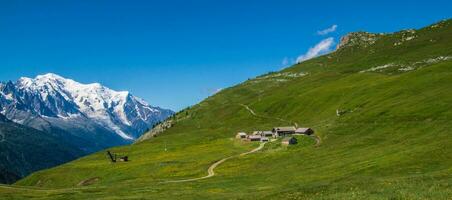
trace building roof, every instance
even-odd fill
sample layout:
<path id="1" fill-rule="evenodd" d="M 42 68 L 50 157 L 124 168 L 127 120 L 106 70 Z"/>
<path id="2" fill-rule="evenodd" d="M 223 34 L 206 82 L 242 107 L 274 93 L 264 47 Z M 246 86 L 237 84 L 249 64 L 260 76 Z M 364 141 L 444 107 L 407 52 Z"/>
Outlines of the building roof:
<path id="1" fill-rule="evenodd" d="M 249 135 L 248 138 L 251 139 L 259 139 L 262 137 L 259 135 Z"/>
<path id="2" fill-rule="evenodd" d="M 293 126 L 289 126 L 287 127 L 275 127 L 274 129 L 278 131 L 294 131 L 297 129 Z"/>
<path id="3" fill-rule="evenodd" d="M 254 130 L 253 135 L 264 135 L 273 134 L 273 132 L 271 131 L 255 131 Z"/>
<path id="4" fill-rule="evenodd" d="M 256 135 L 261 134 L 262 131 L 255 131 L 254 130 L 253 135 Z"/>
<path id="5" fill-rule="evenodd" d="M 301 132 L 302 133 L 307 131 L 311 129 L 309 128 L 298 128 L 298 130 L 297 128 L 295 132 Z"/>

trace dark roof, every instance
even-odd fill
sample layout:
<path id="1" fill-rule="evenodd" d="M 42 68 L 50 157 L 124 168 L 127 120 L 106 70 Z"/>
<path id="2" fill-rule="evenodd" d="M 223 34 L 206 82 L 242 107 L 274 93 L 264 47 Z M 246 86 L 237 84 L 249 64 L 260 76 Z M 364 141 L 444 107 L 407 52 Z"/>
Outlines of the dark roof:
<path id="1" fill-rule="evenodd" d="M 297 131 L 295 132 L 299 132 L 302 133 L 306 132 L 312 128 L 299 128 L 295 130 Z"/>

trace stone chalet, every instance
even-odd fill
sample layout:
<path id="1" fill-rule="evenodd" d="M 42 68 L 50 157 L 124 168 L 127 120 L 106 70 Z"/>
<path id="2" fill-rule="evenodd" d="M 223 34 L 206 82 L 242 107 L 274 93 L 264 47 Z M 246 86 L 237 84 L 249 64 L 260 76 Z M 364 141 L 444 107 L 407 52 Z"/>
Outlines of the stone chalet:
<path id="1" fill-rule="evenodd" d="M 239 132 L 238 134 L 237 132 L 236 138 L 239 139 L 246 139 L 247 138 L 247 134 L 244 132 Z"/>
<path id="2" fill-rule="evenodd" d="M 314 131 L 310 128 L 298 128 L 295 130 L 295 134 L 301 134 L 310 135 L 314 133 Z"/>
<path id="3" fill-rule="evenodd" d="M 289 135 L 295 134 L 296 128 L 293 126 L 290 126 L 286 127 L 276 127 L 272 129 L 273 134 L 277 137 L 279 137 Z"/>

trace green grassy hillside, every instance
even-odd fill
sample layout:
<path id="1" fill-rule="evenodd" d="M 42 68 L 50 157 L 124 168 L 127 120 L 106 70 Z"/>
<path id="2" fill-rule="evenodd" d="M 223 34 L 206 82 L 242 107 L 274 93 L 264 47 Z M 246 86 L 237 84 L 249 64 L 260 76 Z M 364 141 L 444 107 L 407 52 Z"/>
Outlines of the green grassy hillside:
<path id="1" fill-rule="evenodd" d="M 103 151 L 54 168 L 35 173 L 10 187 L 0 187 L 0 195 L 7 198 L 33 197 L 37 198 L 74 199 L 100 198 L 111 199 L 176 199 L 386 199 L 449 199 L 452 195 L 452 152 L 451 148 L 452 114 L 452 21 L 448 20 L 416 31 L 403 31 L 392 34 L 357 33 L 349 35 L 347 43 L 333 53 L 298 64 L 279 72 L 267 74 L 226 89 L 190 108 L 179 112 L 171 121 L 171 127 L 154 137 L 150 137 L 133 145 L 113 148 L 112 151 L 129 155 L 131 162 L 111 164 Z M 210 165 L 218 160 L 256 148 L 259 144 L 238 141 L 232 138 L 239 131 L 267 130 L 275 126 L 293 124 L 313 128 L 322 141 L 316 146 L 313 138 L 298 135 L 300 143 L 289 147 L 281 146 L 279 141 L 269 143 L 257 153 L 232 158 L 215 169 L 216 176 L 198 181 L 179 183 L 165 183 L 165 181 L 205 176 Z M 247 110 L 247 105 L 256 115 Z"/>

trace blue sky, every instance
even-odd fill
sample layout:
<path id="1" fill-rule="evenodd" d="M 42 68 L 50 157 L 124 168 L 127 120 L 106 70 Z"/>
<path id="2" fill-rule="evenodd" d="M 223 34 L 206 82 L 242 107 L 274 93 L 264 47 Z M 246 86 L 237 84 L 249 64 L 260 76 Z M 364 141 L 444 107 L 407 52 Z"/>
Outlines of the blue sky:
<path id="1" fill-rule="evenodd" d="M 302 60 L 326 51 L 332 48 L 341 36 L 349 32 L 363 30 L 371 32 L 390 32 L 410 28 L 419 28 L 443 19 L 451 18 L 452 2 L 431 0 L 423 2 L 407 1 L 374 1 L 370 3 L 360 3 L 356 1 L 339 1 L 335 2 L 319 1 L 236 1 L 231 0 L 183 1 L 116 1 L 112 0 L 74 1 L 65 0 L 45 1 L 12 1 L 0 0 L 0 81 L 15 80 L 22 76 L 31 77 L 50 72 L 85 83 L 98 82 L 116 90 L 127 90 L 155 105 L 177 110 L 196 103 L 219 89 L 228 87 L 265 72 L 278 70 L 292 63 L 297 59 Z M 318 32 L 329 28 L 329 33 Z M 319 47 L 313 48 L 322 41 Z"/>

